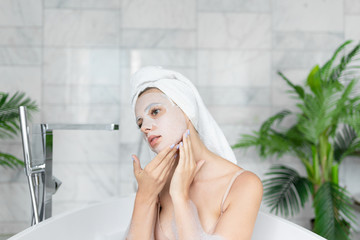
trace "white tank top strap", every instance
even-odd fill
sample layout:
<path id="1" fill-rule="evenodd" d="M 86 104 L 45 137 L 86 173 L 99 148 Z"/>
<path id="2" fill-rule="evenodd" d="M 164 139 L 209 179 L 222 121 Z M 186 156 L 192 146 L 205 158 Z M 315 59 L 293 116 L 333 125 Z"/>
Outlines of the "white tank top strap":
<path id="1" fill-rule="evenodd" d="M 220 207 L 221 211 L 221 215 L 223 212 L 223 206 L 226 199 L 234 182 L 239 175 L 246 171 L 246 170 L 243 169 L 235 173 L 231 180 L 223 197 L 223 199 Z"/>

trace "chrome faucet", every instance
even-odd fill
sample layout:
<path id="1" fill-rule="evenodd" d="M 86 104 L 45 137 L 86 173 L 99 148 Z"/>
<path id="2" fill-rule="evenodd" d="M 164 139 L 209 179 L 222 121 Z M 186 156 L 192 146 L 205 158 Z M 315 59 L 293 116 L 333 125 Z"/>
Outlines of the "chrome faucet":
<path id="1" fill-rule="evenodd" d="M 52 216 L 52 197 L 61 185 L 61 181 L 54 177 L 52 172 L 53 150 L 53 130 L 106 130 L 110 131 L 119 129 L 119 124 L 34 124 L 32 127 L 32 144 L 30 147 L 29 128 L 27 124 L 27 116 L 26 107 L 20 105 L 19 109 L 20 117 L 20 124 L 24 156 L 25 168 L 25 172 L 27 176 L 30 193 L 32 210 L 32 216 L 31 225 L 34 225 Z"/>

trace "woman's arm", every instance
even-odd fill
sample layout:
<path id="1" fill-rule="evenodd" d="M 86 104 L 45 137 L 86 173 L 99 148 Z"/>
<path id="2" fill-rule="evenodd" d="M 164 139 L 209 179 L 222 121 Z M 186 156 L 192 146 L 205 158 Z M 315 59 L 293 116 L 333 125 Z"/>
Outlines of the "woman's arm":
<path id="1" fill-rule="evenodd" d="M 214 233 L 220 235 L 227 240 L 250 240 L 252 235 L 253 230 L 261 203 L 263 191 L 261 180 L 253 173 L 246 171 L 237 177 L 225 202 L 224 212 L 217 225 Z"/>
<path id="2" fill-rule="evenodd" d="M 149 199 L 143 196 L 138 192 L 136 195 L 133 213 L 128 236 L 126 240 L 149 239 L 154 239 L 154 232 L 157 210 L 156 212 L 157 203 L 157 199 Z"/>
<path id="3" fill-rule="evenodd" d="M 174 156 L 176 152 L 176 148 L 173 145 L 164 149 L 143 169 L 140 167 L 140 161 L 134 154 L 133 156 L 134 164 L 133 162 L 134 170 L 134 174 L 138 183 L 138 188 L 135 200 L 133 213 L 127 238 L 129 240 L 147 240 L 154 239 L 154 228 L 157 214 L 156 207 L 158 196 L 164 186 L 175 163 Z"/>

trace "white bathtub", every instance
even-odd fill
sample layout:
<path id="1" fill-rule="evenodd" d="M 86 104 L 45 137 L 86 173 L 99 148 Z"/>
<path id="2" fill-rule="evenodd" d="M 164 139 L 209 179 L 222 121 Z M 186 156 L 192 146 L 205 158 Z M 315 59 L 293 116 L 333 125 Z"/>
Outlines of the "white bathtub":
<path id="1" fill-rule="evenodd" d="M 9 240 L 116 240 L 124 239 L 122 237 L 129 223 L 133 209 L 134 195 L 112 200 L 55 216 L 35 226 L 29 228 L 8 239 Z M 317 235 L 306 229 L 279 217 L 260 212 L 258 216 L 253 235 L 252 240 L 306 240 L 325 239 Z"/>

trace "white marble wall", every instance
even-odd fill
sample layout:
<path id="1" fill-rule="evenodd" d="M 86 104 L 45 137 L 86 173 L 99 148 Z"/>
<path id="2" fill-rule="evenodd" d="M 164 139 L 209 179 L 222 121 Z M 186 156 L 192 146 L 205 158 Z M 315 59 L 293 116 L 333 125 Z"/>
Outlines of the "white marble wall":
<path id="1" fill-rule="evenodd" d="M 236 143 L 239 135 L 257 129 L 263 120 L 284 107 L 292 108 L 294 103 L 285 92 L 286 84 L 275 74 L 279 69 L 295 82 L 302 82 L 313 65 L 329 58 L 336 47 L 346 39 L 360 40 L 360 0 L 221 0 L 147 0 L 0 0 L 0 90 L 12 92 L 19 90 L 25 91 L 40 104 L 41 111 L 34 116 L 34 122 L 59 123 L 120 123 L 120 132 L 82 131 L 60 131 L 54 133 L 54 175 L 64 182 L 54 197 L 54 214 L 98 201 L 132 192 L 135 187 L 130 154 L 138 152 L 139 134 L 133 120 L 129 103 L 129 75 L 144 65 L 160 65 L 180 71 L 195 83 L 209 108 L 231 144 Z M 0 233 L 16 233 L 29 225 L 30 206 L 26 180 L 22 170 L 0 169 Z M 301 164 L 291 157 L 261 161 L 253 150 L 246 151 L 236 150 L 239 165 L 253 171 L 262 177 L 272 163 L 283 162 L 303 172 Z M 360 192 L 359 187 L 353 183 L 359 181 L 354 169 L 359 167 L 357 161 L 349 160 L 342 165 L 341 179 L 351 192 Z M 0 149 L 22 157 L 21 143 L 18 138 L 10 141 L 1 141 Z M 304 211 L 291 220 L 309 227 L 308 220 L 312 215 L 311 202 Z M 141 151 L 144 166 L 148 160 L 144 146 Z"/>

